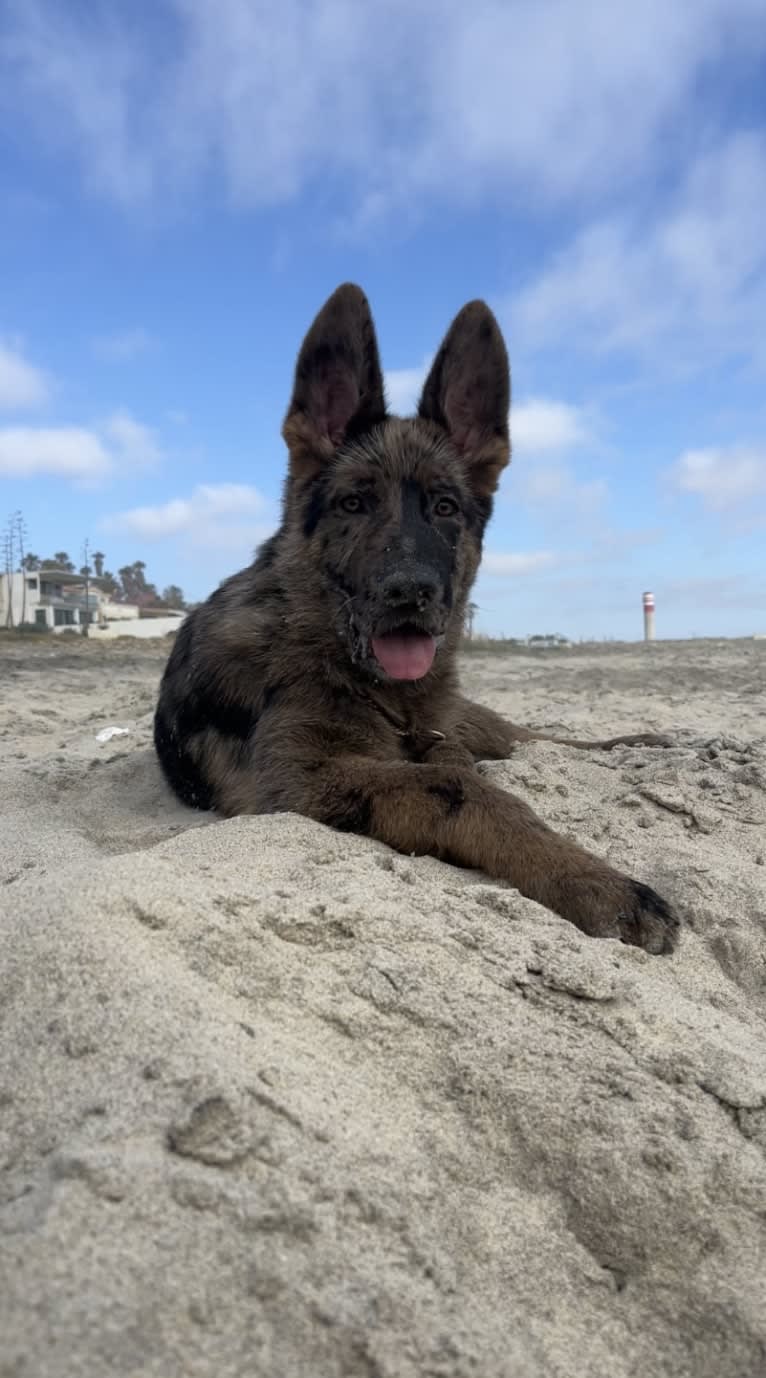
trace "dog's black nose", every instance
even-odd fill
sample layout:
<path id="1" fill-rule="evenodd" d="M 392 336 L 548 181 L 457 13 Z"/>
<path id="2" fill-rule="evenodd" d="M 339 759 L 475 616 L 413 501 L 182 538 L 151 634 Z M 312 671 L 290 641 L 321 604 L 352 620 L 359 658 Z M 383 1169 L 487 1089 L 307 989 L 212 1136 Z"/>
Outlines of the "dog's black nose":
<path id="1" fill-rule="evenodd" d="M 440 590 L 438 579 L 425 568 L 416 566 L 412 569 L 394 572 L 388 575 L 384 580 L 381 591 L 384 602 L 390 607 L 395 608 L 410 607 L 423 610 L 435 602 Z"/>

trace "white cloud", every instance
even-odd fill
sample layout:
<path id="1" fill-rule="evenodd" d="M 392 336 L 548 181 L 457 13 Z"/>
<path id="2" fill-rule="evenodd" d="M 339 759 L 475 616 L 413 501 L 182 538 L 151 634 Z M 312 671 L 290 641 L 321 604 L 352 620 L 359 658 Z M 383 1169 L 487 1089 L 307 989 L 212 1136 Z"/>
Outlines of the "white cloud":
<path id="1" fill-rule="evenodd" d="M 111 446 L 117 462 L 126 467 L 142 469 L 157 466 L 163 457 L 161 448 L 153 429 L 137 421 L 126 410 L 120 410 L 107 419 L 103 424 L 103 431 Z"/>
<path id="2" fill-rule="evenodd" d="M 599 479 L 580 481 L 570 467 L 565 465 L 537 467 L 519 477 L 519 487 L 522 500 L 532 507 L 539 507 L 547 511 L 555 507 L 566 509 L 567 520 L 574 512 L 579 516 L 594 514 L 602 507 L 608 496 L 608 486 L 605 480 Z"/>
<path id="3" fill-rule="evenodd" d="M 652 357 L 666 372 L 730 353 L 765 357 L 763 321 L 766 317 L 766 200 L 760 191 L 766 183 L 766 135 L 739 134 L 693 162 L 682 184 L 661 212 L 651 217 L 636 215 L 601 220 L 588 226 L 554 260 L 551 268 L 509 303 L 516 338 L 526 346 L 567 343 L 598 352 L 622 351 Z"/>
<path id="4" fill-rule="evenodd" d="M 564 453 L 581 447 L 594 440 L 594 427 L 591 419 L 584 409 L 554 400 L 536 398 L 511 407 L 511 433 L 515 463 L 508 491 L 514 502 L 518 499 L 537 514 L 548 528 L 558 528 L 575 514 L 580 519 L 599 514 L 608 496 L 608 484 L 600 477 L 581 479 L 571 464 L 560 458 Z"/>
<path id="5" fill-rule="evenodd" d="M 514 454 L 566 450 L 584 444 L 590 437 L 590 426 L 582 409 L 554 400 L 535 398 L 511 406 L 511 432 Z"/>
<path id="6" fill-rule="evenodd" d="M 232 483 L 199 485 L 187 496 L 172 499 L 159 505 L 139 507 L 105 518 L 102 525 L 105 530 L 128 533 L 146 540 L 159 540 L 180 536 L 197 546 L 226 548 L 233 552 L 249 549 L 272 532 L 277 523 L 277 513 L 273 503 L 252 486 Z"/>
<path id="7" fill-rule="evenodd" d="M 666 476 L 677 490 L 698 495 L 707 508 L 721 511 L 766 496 L 766 447 L 731 446 L 703 448 L 684 452 Z"/>
<path id="8" fill-rule="evenodd" d="M 28 426 L 0 428 L 0 476 L 27 478 L 49 475 L 86 483 L 99 481 L 116 472 L 130 472 L 155 465 L 162 459 L 162 453 L 153 431 L 136 420 L 127 411 L 120 411 L 92 428 L 77 426 L 41 427 Z"/>
<path id="9" fill-rule="evenodd" d="M 39 129 L 45 140 L 58 149 L 71 147 L 81 155 L 88 183 L 123 201 L 137 201 L 152 194 L 156 177 L 141 147 L 141 70 L 148 57 L 131 44 L 127 34 L 119 35 L 116 16 L 91 15 L 92 23 L 79 25 L 49 0 L 11 0 L 5 9 L 3 33 L 0 37 L 0 72 L 3 85 L 19 119 L 22 105 L 26 108 L 29 129 Z"/>
<path id="10" fill-rule="evenodd" d="M 120 362 L 127 362 L 152 350 L 157 345 L 154 337 L 141 326 L 97 337 L 92 341 L 95 352 L 103 358 Z"/>
<path id="11" fill-rule="evenodd" d="M 17 427 L 13 428 L 0 428 L 0 476 L 29 478 L 47 475 L 85 481 L 103 478 L 112 468 L 112 459 L 100 437 L 92 431 L 78 427 L 38 428 L 34 427 Z"/>
<path id="12" fill-rule="evenodd" d="M 33 123 L 47 139 L 78 154 L 89 182 L 121 202 L 166 201 L 175 187 L 219 175 L 236 201 L 263 205 L 292 198 L 309 183 L 352 173 L 355 210 L 413 206 L 423 191 L 468 201 L 487 188 L 524 196 L 576 197 L 620 184 L 631 185 L 657 151 L 661 158 L 687 135 L 683 119 L 703 72 L 733 53 L 756 54 L 766 45 L 762 0 L 705 0 L 677 5 L 657 0 L 615 10 L 613 0 L 574 5 L 568 0 L 476 0 L 471 6 L 392 0 L 381 6 L 360 6 L 357 0 L 286 0 L 278 8 L 243 0 L 160 0 L 156 21 L 174 35 L 160 62 L 152 47 L 157 25 L 129 25 L 117 3 L 81 10 L 46 0 L 7 0 L 0 52 L 0 77 L 19 119 Z"/>
<path id="13" fill-rule="evenodd" d="M 49 380 L 43 371 L 28 362 L 15 342 L 0 340 L 0 408 L 11 410 L 39 406 L 48 399 L 50 388 Z"/>
<path id="14" fill-rule="evenodd" d="M 489 552 L 484 555 L 481 567 L 482 574 L 513 577 L 550 568 L 558 562 L 555 553 L 548 551 L 538 551 L 534 552 Z"/>
<path id="15" fill-rule="evenodd" d="M 431 362 L 430 356 L 419 366 L 385 371 L 385 391 L 389 408 L 395 415 L 411 415 L 416 411 L 420 396 Z"/>

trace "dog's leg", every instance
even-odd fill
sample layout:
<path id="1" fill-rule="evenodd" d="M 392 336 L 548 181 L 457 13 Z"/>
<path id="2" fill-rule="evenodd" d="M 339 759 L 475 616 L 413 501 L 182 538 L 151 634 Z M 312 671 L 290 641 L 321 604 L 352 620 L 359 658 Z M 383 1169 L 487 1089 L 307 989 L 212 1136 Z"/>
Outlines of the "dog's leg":
<path id="1" fill-rule="evenodd" d="M 657 954 L 672 951 L 679 923 L 667 903 L 648 887 L 616 871 L 603 861 L 548 828 L 523 801 L 489 783 L 470 766 L 382 762 L 351 755 L 303 761 L 272 756 L 265 771 L 247 772 L 240 785 L 258 792 L 255 797 L 241 793 L 232 812 L 294 811 L 341 830 L 371 836 L 406 854 L 427 854 L 507 880 L 523 894 L 547 906 L 592 936 L 614 937 Z"/>
<path id="2" fill-rule="evenodd" d="M 461 744 L 469 750 L 476 760 L 505 759 L 512 754 L 514 746 L 529 741 L 548 741 L 579 749 L 598 749 L 609 750 L 618 745 L 665 747 L 672 745 L 672 740 L 666 736 L 649 733 L 621 735 L 609 739 L 588 741 L 533 731 L 513 724 L 492 710 L 460 697 L 453 731 Z"/>

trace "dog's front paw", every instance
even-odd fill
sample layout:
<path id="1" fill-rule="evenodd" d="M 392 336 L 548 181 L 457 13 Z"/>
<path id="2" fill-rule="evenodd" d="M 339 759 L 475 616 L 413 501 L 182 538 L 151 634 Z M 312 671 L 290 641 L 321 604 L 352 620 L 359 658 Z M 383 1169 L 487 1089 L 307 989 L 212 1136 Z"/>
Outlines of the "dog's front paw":
<path id="1" fill-rule="evenodd" d="M 669 903 L 648 886 L 604 867 L 604 870 L 581 878 L 569 886 L 567 900 L 560 912 L 583 931 L 593 937 L 614 938 L 656 955 L 671 953 L 676 947 L 681 923 Z"/>
<path id="2" fill-rule="evenodd" d="M 680 921 L 669 904 L 650 887 L 642 883 L 625 879 L 626 903 L 617 916 L 620 940 L 624 943 L 640 947 L 651 954 L 669 954 L 674 950 L 679 937 Z"/>

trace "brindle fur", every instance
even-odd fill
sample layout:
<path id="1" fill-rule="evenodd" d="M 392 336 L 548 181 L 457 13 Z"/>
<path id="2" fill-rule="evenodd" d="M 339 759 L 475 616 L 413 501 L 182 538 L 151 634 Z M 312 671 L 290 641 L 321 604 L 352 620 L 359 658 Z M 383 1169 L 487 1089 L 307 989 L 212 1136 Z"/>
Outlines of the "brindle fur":
<path id="1" fill-rule="evenodd" d="M 413 420 L 388 416 L 373 321 L 363 292 L 348 283 L 337 290 L 314 320 L 297 360 L 293 397 L 282 429 L 290 454 L 280 530 L 261 547 L 253 564 L 226 581 L 180 628 L 164 675 L 155 722 L 155 745 L 168 782 L 186 804 L 227 815 L 294 811 L 336 828 L 373 837 L 406 854 L 427 854 L 501 878 L 594 936 L 614 937 L 656 953 L 672 951 L 679 923 L 663 898 L 550 829 L 525 803 L 490 783 L 475 767 L 480 760 L 508 758 L 517 743 L 541 739 L 607 749 L 619 743 L 664 745 L 663 739 L 641 735 L 591 743 L 547 737 L 516 726 L 459 694 L 455 661 L 465 613 L 500 472 L 510 457 L 508 422 L 510 383 L 506 351 L 497 323 L 484 302 L 472 302 L 458 314 L 436 357 Z M 434 667 L 420 681 L 389 680 L 371 652 L 371 637 L 407 623 L 439 638 Z"/>

